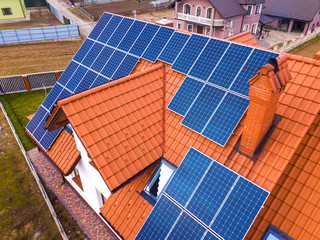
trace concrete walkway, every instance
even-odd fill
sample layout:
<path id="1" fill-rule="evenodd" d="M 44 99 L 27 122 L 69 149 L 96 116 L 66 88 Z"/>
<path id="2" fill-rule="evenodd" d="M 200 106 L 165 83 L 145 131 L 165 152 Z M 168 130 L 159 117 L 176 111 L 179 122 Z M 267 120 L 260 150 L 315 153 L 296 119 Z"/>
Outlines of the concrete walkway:
<path id="1" fill-rule="evenodd" d="M 90 239 L 104 239 L 115 240 L 117 239 L 111 232 L 98 216 L 88 206 L 70 186 L 67 182 L 62 185 L 63 181 L 61 175 L 59 172 L 43 154 L 36 148 L 35 148 L 27 152 L 27 154 L 32 162 L 37 172 L 46 183 L 50 189 L 54 192 L 59 199 L 67 209 Z"/>
<path id="2" fill-rule="evenodd" d="M 83 36 L 87 37 L 92 30 L 96 23 L 94 22 L 87 22 L 78 17 L 69 11 L 68 8 L 72 8 L 73 6 L 68 1 L 62 0 L 47 0 L 47 4 L 48 3 L 58 10 L 58 11 L 73 22 L 79 25 L 80 32 Z"/>

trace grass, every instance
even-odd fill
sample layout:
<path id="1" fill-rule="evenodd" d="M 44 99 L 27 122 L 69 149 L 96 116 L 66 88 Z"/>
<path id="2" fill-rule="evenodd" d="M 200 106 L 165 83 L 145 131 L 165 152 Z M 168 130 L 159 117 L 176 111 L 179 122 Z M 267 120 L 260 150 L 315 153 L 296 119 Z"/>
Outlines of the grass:
<path id="1" fill-rule="evenodd" d="M 19 148 L 8 124 L 1 110 L 0 111 L 0 173 L 0 232 L 1 239 L 7 240 L 12 239 L 32 239 L 42 240 L 61 239 L 60 234 L 55 224 L 44 200 Z"/>
<path id="2" fill-rule="evenodd" d="M 64 70 L 75 54 L 82 43 L 82 41 L 65 41 L 61 42 L 54 42 L 44 43 L 30 44 L 10 45 L 0 46 L 1 57 L 0 60 L 0 76 L 20 75 L 23 74 L 61 70 Z"/>
<path id="3" fill-rule="evenodd" d="M 315 54 L 319 51 L 320 47 L 320 36 L 318 37 L 316 37 L 302 44 L 288 52 L 290 53 L 303 56 L 312 58 L 314 54 Z"/>
<path id="4" fill-rule="evenodd" d="M 33 143 L 27 136 L 25 132 L 25 128 L 29 121 L 26 117 L 36 112 L 36 111 L 46 96 L 44 90 L 37 90 L 39 91 L 26 92 L 0 96 L 0 100 L 4 106 L 10 119 L 11 120 L 20 139 L 26 151 L 27 151 L 35 147 Z M 49 91 L 47 88 L 47 94 Z"/>

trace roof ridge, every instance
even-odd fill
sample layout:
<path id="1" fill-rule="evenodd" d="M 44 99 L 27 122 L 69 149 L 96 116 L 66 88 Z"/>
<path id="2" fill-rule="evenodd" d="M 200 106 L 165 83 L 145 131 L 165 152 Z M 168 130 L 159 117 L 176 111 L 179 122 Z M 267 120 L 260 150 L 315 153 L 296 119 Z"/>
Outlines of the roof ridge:
<path id="1" fill-rule="evenodd" d="M 114 86 L 121 84 L 125 82 L 147 74 L 157 70 L 163 67 L 163 66 L 164 65 L 159 63 L 153 67 L 147 68 L 146 70 L 139 72 L 134 73 L 127 76 L 119 79 L 120 80 L 115 80 L 101 85 L 96 87 L 77 94 L 71 96 L 61 100 L 57 102 L 57 105 L 60 106 L 64 105 L 73 101 L 75 101 L 82 98 L 90 95 L 93 93 L 95 93 Z"/>

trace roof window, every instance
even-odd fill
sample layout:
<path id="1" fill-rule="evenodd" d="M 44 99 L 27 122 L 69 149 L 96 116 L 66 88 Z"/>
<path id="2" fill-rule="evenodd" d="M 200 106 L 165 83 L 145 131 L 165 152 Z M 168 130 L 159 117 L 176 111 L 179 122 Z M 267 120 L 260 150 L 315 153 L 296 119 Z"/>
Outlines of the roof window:
<path id="1" fill-rule="evenodd" d="M 269 225 L 269 226 L 264 234 L 261 239 L 262 240 L 292 240 L 294 239 L 290 237 L 284 233 L 274 226 L 273 225 Z"/>
<path id="2" fill-rule="evenodd" d="M 166 160 L 162 158 L 162 160 L 150 179 L 145 188 L 144 191 L 147 194 L 156 201 L 157 201 L 171 178 L 173 174 L 176 170 L 176 167 L 174 166 Z"/>

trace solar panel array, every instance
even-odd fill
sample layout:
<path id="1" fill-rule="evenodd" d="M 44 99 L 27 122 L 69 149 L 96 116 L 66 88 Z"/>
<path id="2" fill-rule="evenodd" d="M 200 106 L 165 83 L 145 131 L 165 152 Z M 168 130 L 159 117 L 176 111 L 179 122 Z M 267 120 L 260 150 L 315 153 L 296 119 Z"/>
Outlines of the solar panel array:
<path id="1" fill-rule="evenodd" d="M 221 239 L 229 240 L 242 239 L 244 238 L 268 196 L 268 192 L 241 176 L 193 148 L 190 148 L 187 154 L 167 187 L 136 237 L 136 239 L 210 239 L 216 240 Z"/>
<path id="2" fill-rule="evenodd" d="M 219 40 L 197 35 L 192 35 L 190 39 L 180 53 L 175 61 L 173 62 L 172 69 L 187 75 L 184 81 L 168 106 L 169 109 L 184 117 L 181 124 L 223 146 L 225 145 L 247 109 L 249 102 L 248 96 L 249 86 L 247 82 L 250 79 L 256 74 L 260 67 L 269 62 L 270 58 L 276 58 L 279 54 L 253 48 Z"/>
<path id="3" fill-rule="evenodd" d="M 182 122 L 186 126 L 223 145 L 228 135 L 238 123 L 240 114 L 230 117 L 230 112 L 223 111 L 222 106 L 229 106 L 231 101 L 240 101 L 240 109 L 246 109 L 248 102 L 246 96 L 242 99 L 249 89 L 245 82 L 256 73 L 258 68 L 267 62 L 269 58 L 278 56 L 277 54 L 203 36 L 193 35 L 177 32 L 173 29 L 111 14 L 104 13 L 88 37 L 78 51 L 31 121 L 27 126 L 27 130 L 31 133 L 44 149 L 48 150 L 60 130 L 49 132 L 44 128 L 47 117 L 50 113 L 55 103 L 59 100 L 92 88 L 123 77 L 129 75 L 141 58 L 154 62 L 158 60 L 172 64 L 172 69 L 189 75 L 168 107 L 182 116 L 188 116 L 187 120 Z M 216 109 L 211 109 L 212 115 L 207 117 L 208 122 L 194 129 L 194 123 L 200 117 L 192 113 L 203 114 L 191 108 L 197 103 L 197 98 L 209 92 L 219 92 L 220 103 L 216 98 Z M 216 133 L 214 124 L 210 120 L 216 118 L 216 112 L 224 119 L 233 119 L 225 124 L 224 130 Z M 184 96 L 189 96 L 186 102 Z M 202 93 L 202 89 L 208 91 Z M 245 71 L 241 71 L 244 67 Z"/>

